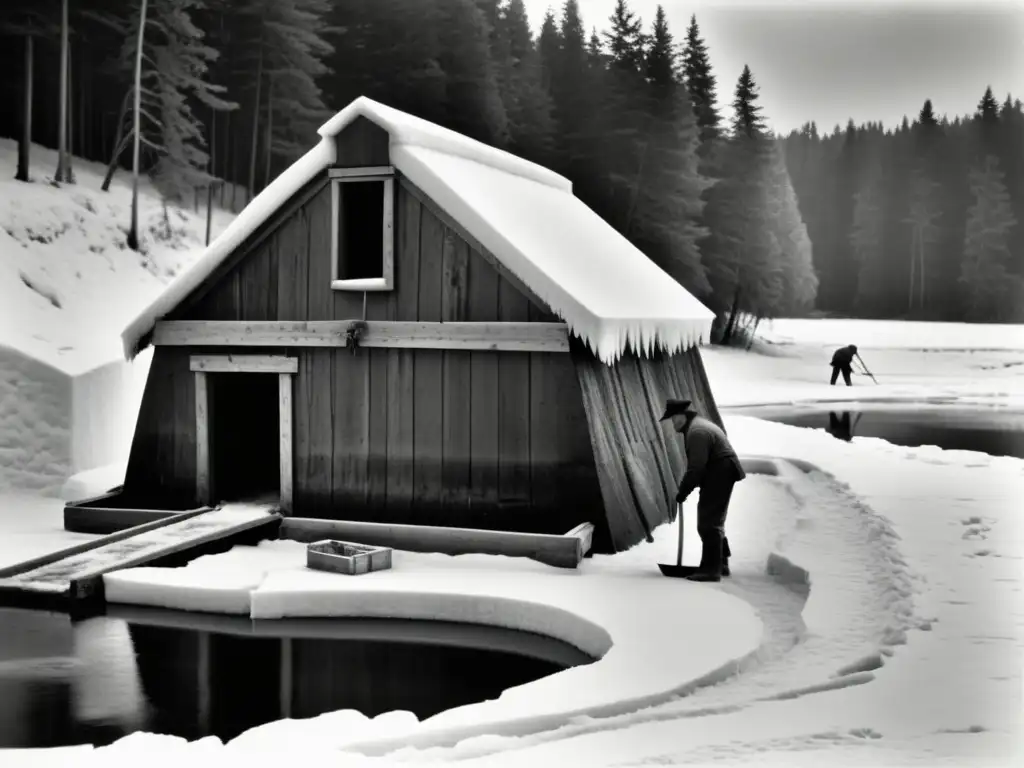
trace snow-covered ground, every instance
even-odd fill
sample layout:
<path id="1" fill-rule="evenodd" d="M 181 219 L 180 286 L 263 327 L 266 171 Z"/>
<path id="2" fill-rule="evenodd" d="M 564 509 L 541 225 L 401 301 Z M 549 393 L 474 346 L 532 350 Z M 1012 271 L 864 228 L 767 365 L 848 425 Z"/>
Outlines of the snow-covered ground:
<path id="1" fill-rule="evenodd" d="M 511 690 L 495 702 L 464 707 L 418 723 L 406 712 L 367 719 L 352 711 L 262 725 L 224 746 L 213 737 L 190 743 L 164 736 L 134 734 L 107 748 L 5 753 L 4 764 L 109 765 L 132 761 L 278 764 L 296 754 L 348 766 L 465 761 L 475 765 L 862 765 L 1011 765 L 1024 755 L 1021 729 L 1024 610 L 1021 598 L 1024 527 L 1017 508 L 1024 488 L 1024 461 L 930 447 L 908 448 L 865 437 L 846 444 L 819 430 L 806 430 L 728 413 L 728 405 L 828 399 L 970 399 L 999 406 L 1024 400 L 1024 347 L 1016 328 L 930 326 L 898 339 L 905 326 L 894 322 L 887 341 L 872 333 L 875 323 L 817 321 L 777 321 L 752 353 L 711 349 L 703 355 L 731 437 L 742 454 L 789 457 L 821 468 L 806 474 L 781 461 L 779 476 L 752 475 L 738 486 L 728 522 L 736 575 L 718 585 L 694 585 L 660 578 L 655 563 L 675 560 L 675 528 L 661 527 L 654 542 L 613 558 L 594 557 L 572 574 L 501 558 L 396 554 L 395 572 L 350 580 L 303 572 L 300 547 L 283 542 L 212 556 L 158 579 L 144 569 L 111 577 L 114 596 L 157 603 L 193 600 L 192 607 L 296 613 L 350 612 L 375 600 L 395 610 L 416 589 L 452 612 L 453 579 L 473 585 L 475 616 L 486 621 L 486 598 L 527 596 L 606 630 L 614 644 L 604 660 Z M 746 641 L 757 649 L 734 675 L 687 687 L 702 671 L 679 660 L 707 628 L 705 622 L 738 599 L 756 611 L 760 631 L 728 635 L 737 660 Z M 641 705 L 598 707 L 618 691 L 600 674 L 601 666 L 629 671 L 614 642 L 629 647 L 620 612 L 575 592 L 601 582 L 613 607 L 623 592 L 637 596 L 631 609 L 673 631 L 627 661 L 645 666 L 621 688 L 634 696 L 653 680 L 661 690 Z M 880 383 L 858 376 L 853 388 L 827 386 L 829 351 L 855 342 Z M 564 617 L 547 625 L 551 633 L 586 645 L 588 635 Z M 700 557 L 691 512 L 686 516 L 686 562 Z M 561 702 L 586 711 L 588 696 L 593 711 L 553 717 Z M 961 335 L 992 351 L 965 351 Z M 540 611 L 515 613 L 523 621 L 536 621 Z"/>
<path id="2" fill-rule="evenodd" d="M 33 144 L 30 184 L 14 180 L 18 145 L 10 139 L 0 139 L 0 487 L 55 494 L 67 474 L 123 459 L 120 448 L 130 436 L 151 354 L 131 366 L 123 361 L 119 336 L 126 324 L 163 289 L 170 280 L 199 256 L 205 239 L 205 211 L 170 209 L 168 232 L 160 199 L 147 182 L 140 185 L 139 213 L 142 247 L 137 253 L 125 245 L 130 213 L 130 178 L 120 170 L 106 193 L 101 190 L 105 167 L 74 158 L 75 184 L 53 185 L 56 152 Z M 214 238 L 235 216 L 215 207 L 211 230 Z"/>

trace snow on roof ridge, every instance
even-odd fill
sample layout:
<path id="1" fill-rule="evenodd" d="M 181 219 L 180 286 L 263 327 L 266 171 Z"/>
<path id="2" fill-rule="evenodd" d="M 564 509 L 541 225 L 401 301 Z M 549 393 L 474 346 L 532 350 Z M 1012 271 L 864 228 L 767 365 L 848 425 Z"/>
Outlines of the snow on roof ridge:
<path id="1" fill-rule="evenodd" d="M 459 157 L 572 194 L 572 184 L 567 178 L 551 170 L 418 117 L 395 109 L 361 95 L 320 127 L 317 133 L 322 137 L 332 139 L 359 116 L 364 117 L 388 131 L 392 145 L 411 145 Z"/>
<path id="2" fill-rule="evenodd" d="M 125 357 L 130 360 L 139 353 L 142 339 L 152 330 L 158 320 L 172 311 L 209 277 L 219 265 L 291 197 L 337 159 L 335 136 L 360 115 L 389 131 L 394 166 L 421 186 L 430 186 L 432 171 L 416 158 L 417 149 L 478 164 L 497 172 L 541 185 L 577 202 L 568 179 L 540 166 L 361 96 L 319 128 L 320 142 L 257 194 L 189 269 L 177 276 L 149 307 L 139 314 L 121 334 Z M 629 349 L 638 354 L 649 354 L 657 347 L 671 354 L 708 341 L 713 314 L 630 243 L 632 250 L 678 289 L 680 310 L 691 301 L 696 305 L 675 316 L 663 306 L 660 315 L 645 317 L 643 312 L 618 318 L 584 304 L 572 290 L 546 274 L 546 269 L 529 259 L 517 258 L 514 264 L 503 264 L 546 303 L 604 364 L 612 364 Z M 497 255 L 509 249 L 493 247 L 508 238 L 482 219 L 460 222 Z M 605 222 L 587 209 L 599 227 Z M 478 218 L 470 208 L 469 219 Z M 628 243 L 620 233 L 613 235 Z"/>

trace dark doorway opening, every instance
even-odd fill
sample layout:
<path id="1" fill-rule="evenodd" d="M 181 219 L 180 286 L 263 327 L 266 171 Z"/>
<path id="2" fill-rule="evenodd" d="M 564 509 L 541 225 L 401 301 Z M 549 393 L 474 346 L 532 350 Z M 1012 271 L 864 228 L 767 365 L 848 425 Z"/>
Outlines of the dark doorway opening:
<path id="1" fill-rule="evenodd" d="M 230 373 L 211 375 L 210 440 L 212 494 L 215 501 L 278 500 L 280 495 L 280 461 L 278 376 L 268 374 Z"/>

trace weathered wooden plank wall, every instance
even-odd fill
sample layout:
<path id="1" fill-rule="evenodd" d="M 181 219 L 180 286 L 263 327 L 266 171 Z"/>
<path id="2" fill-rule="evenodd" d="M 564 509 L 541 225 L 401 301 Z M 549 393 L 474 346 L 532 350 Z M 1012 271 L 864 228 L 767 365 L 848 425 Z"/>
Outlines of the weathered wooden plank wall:
<path id="1" fill-rule="evenodd" d="M 690 398 L 700 414 L 722 424 L 697 347 L 670 356 L 659 352 L 649 358 L 628 351 L 614 366 L 605 366 L 577 341 L 572 350 L 591 433 L 607 522 L 607 531 L 596 531 L 594 548 L 619 551 L 645 539 L 658 524 L 675 519 L 674 498 L 686 466 L 683 443 L 666 424 L 658 422 L 667 398 Z"/>
<path id="2" fill-rule="evenodd" d="M 294 384 L 294 514 L 310 516 L 564 532 L 583 520 L 602 521 L 603 506 L 582 399 L 571 356 L 566 354 L 411 350 L 287 349 L 300 360 Z M 330 289 L 330 189 L 326 186 L 315 192 L 219 278 L 215 285 L 175 311 L 174 319 L 263 320 L 339 320 L 363 317 L 365 295 Z M 551 321 L 555 318 L 532 302 L 404 186 L 397 185 L 395 291 L 366 294 L 366 318 L 382 320 Z M 189 492 L 194 484 L 194 385 L 188 370 L 188 349 L 158 347 L 133 448 L 132 485 Z M 181 413 L 171 436 L 165 410 L 169 396 Z M 278 419 L 270 413 L 253 417 Z"/>

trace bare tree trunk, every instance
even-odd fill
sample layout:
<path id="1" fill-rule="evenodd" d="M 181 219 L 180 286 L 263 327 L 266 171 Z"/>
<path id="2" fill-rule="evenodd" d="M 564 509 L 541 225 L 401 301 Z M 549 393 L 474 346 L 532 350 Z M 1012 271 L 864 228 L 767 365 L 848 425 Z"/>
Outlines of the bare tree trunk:
<path id="1" fill-rule="evenodd" d="M 133 173 L 131 219 L 127 245 L 134 250 L 138 250 L 139 245 L 138 230 L 138 193 L 140 142 L 141 137 L 140 124 L 141 100 L 141 77 L 144 34 L 146 22 L 147 0 L 141 0 L 141 5 L 136 56 L 135 69 L 133 123 Z"/>
<path id="2" fill-rule="evenodd" d="M 77 146 L 74 142 L 73 98 L 72 75 L 72 54 L 70 42 L 68 46 L 67 69 L 67 126 L 66 177 L 67 183 L 75 183 L 75 178 L 73 168 L 73 160 L 74 150 Z"/>
<path id="3" fill-rule="evenodd" d="M 22 137 L 19 143 L 18 162 L 16 180 L 26 182 L 30 181 L 30 159 L 32 135 L 33 79 L 33 38 L 31 34 L 25 34 L 24 91 Z"/>
<path id="4" fill-rule="evenodd" d="M 261 87 L 263 67 L 263 49 L 262 32 L 261 32 L 257 73 L 255 100 L 253 111 L 252 140 L 250 159 L 249 176 L 248 180 L 249 184 L 249 193 L 250 197 L 255 195 L 256 171 L 256 161 L 258 148 L 259 124 L 258 120 L 261 92 Z"/>
<path id="5" fill-rule="evenodd" d="M 917 260 L 917 244 L 918 234 L 916 226 L 912 231 L 911 252 L 910 273 L 908 295 L 908 313 L 912 312 L 914 295 L 916 266 Z"/>
<path id="6" fill-rule="evenodd" d="M 265 171 L 263 188 L 269 185 L 271 176 L 272 154 L 273 130 L 273 76 L 271 73 L 268 77 L 267 102 L 267 118 Z"/>
<path id="7" fill-rule="evenodd" d="M 124 137 L 124 124 L 128 109 L 129 99 L 132 94 L 132 90 L 128 90 L 125 94 L 118 114 L 117 125 L 114 142 L 114 146 L 105 177 L 101 187 L 101 191 L 108 191 L 117 167 L 118 160 L 121 154 L 127 145 L 128 137 Z"/>
<path id="8" fill-rule="evenodd" d="M 738 314 L 741 294 L 741 289 L 738 285 L 735 291 L 729 319 L 726 327 L 723 333 L 722 344 L 728 346 L 733 334 Z"/>
<path id="9" fill-rule="evenodd" d="M 925 302 L 926 282 L 925 259 L 925 239 L 923 233 L 919 240 L 919 268 L 920 272 L 919 291 L 919 308 L 924 312 Z"/>
<path id="10" fill-rule="evenodd" d="M 65 182 L 67 175 L 67 139 L 66 132 L 67 128 L 68 74 L 68 0 L 62 0 L 61 50 L 60 54 L 59 87 L 59 118 L 58 141 L 58 164 L 55 176 L 55 182 Z"/>
<path id="11" fill-rule="evenodd" d="M 216 128 L 217 112 L 211 108 L 211 127 L 210 152 L 208 165 L 210 173 L 210 177 L 207 188 L 206 217 L 205 245 L 209 245 L 211 232 L 215 171 L 216 166 L 215 162 L 216 154 Z"/>
<path id="12" fill-rule="evenodd" d="M 221 161 L 221 171 L 219 175 L 221 180 L 219 206 L 221 209 L 225 209 L 225 198 L 226 188 L 230 174 L 231 147 L 230 136 L 230 121 L 231 113 L 227 111 L 226 116 L 224 133 L 225 135 L 223 159 Z"/>

